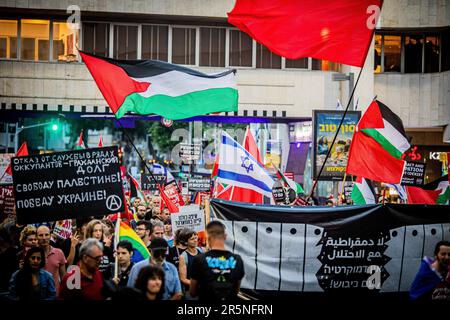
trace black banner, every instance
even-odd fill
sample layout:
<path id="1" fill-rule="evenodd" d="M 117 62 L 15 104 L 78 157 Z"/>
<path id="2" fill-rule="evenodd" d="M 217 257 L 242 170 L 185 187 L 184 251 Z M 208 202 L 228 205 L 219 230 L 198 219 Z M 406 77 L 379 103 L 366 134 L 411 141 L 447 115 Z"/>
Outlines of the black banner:
<path id="1" fill-rule="evenodd" d="M 12 158 L 13 179 L 18 223 L 22 224 L 48 221 L 52 221 L 89 216 L 100 216 L 124 211 L 122 184 L 121 174 L 117 147 L 108 147 L 89 149 Z"/>
<path id="2" fill-rule="evenodd" d="M 425 176 L 425 163 L 413 162 L 406 162 L 406 164 L 403 173 L 401 184 L 404 185 L 417 186 L 421 186 L 424 184 Z"/>
<path id="3" fill-rule="evenodd" d="M 434 248 L 437 242 L 450 239 L 450 207 L 442 205 L 380 205 L 325 207 L 294 207 L 245 204 L 234 202 L 212 199 L 211 204 L 214 217 L 223 221 L 227 228 L 227 249 L 232 249 L 243 257 L 246 273 L 241 288 L 259 291 L 312 292 L 332 292 L 342 290 L 371 293 L 408 291 L 424 256 L 434 257 Z"/>
<path id="4" fill-rule="evenodd" d="M 143 174 L 141 177 L 141 189 L 143 190 L 147 190 L 154 191 L 158 190 L 157 186 L 154 180 L 152 179 L 150 174 Z M 164 174 L 153 174 L 154 177 L 159 184 L 164 185 L 166 181 L 166 178 Z"/>
<path id="5" fill-rule="evenodd" d="M 188 187 L 189 191 L 207 192 L 210 191 L 211 187 L 211 179 L 207 178 L 189 178 L 188 183 Z"/>

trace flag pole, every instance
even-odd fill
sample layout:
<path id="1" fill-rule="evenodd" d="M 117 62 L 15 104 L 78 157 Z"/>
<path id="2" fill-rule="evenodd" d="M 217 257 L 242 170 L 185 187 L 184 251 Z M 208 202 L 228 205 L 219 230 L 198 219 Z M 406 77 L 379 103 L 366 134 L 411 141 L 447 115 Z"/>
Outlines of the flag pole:
<path id="1" fill-rule="evenodd" d="M 0 178 L 0 181 L 3 179 L 6 174 L 6 168 L 5 170 Z"/>
<path id="2" fill-rule="evenodd" d="M 117 217 L 116 224 L 115 232 L 114 245 L 115 260 L 114 271 L 114 278 L 118 278 L 118 264 L 117 245 L 118 244 L 120 237 L 120 229 L 121 217 L 121 213 L 119 212 Z M 127 205 L 126 201 L 125 203 L 125 207 Z"/>
<path id="3" fill-rule="evenodd" d="M 205 216 L 205 228 L 206 230 L 206 226 L 209 224 L 211 215 L 210 210 L 210 200 L 211 199 L 207 198 L 205 200 L 205 206 L 204 210 Z M 205 229 L 205 234 L 206 238 L 205 240 L 206 248 L 209 248 L 208 237 Z"/>
<path id="4" fill-rule="evenodd" d="M 159 183 L 156 179 L 149 167 L 146 161 L 144 160 L 136 146 L 134 144 L 132 140 L 123 126 L 119 119 L 114 119 L 118 122 L 123 131 L 123 132 L 136 152 L 141 160 L 145 165 L 146 168 L 155 184 L 157 184 Z M 164 187 L 164 183 L 163 182 L 162 187 Z"/>
<path id="5" fill-rule="evenodd" d="M 346 181 L 347 174 L 345 171 L 344 177 L 342 182 L 341 195 L 341 200 L 344 194 L 345 183 Z"/>
<path id="6" fill-rule="evenodd" d="M 335 134 L 332 142 L 328 150 L 326 157 L 323 162 L 319 172 L 315 180 L 312 188 L 309 195 L 306 200 L 308 202 L 314 192 L 327 160 L 329 157 L 331 153 L 332 148 L 336 140 L 344 120 L 349 108 L 352 101 L 353 96 L 360 79 L 364 66 L 362 66 L 360 70 L 354 87 L 353 88 L 350 96 L 345 110 L 338 127 Z"/>

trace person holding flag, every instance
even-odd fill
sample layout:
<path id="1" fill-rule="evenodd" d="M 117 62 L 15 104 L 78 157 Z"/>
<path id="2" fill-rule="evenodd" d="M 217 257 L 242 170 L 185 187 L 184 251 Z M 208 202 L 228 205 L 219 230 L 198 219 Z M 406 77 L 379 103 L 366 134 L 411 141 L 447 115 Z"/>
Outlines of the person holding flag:
<path id="1" fill-rule="evenodd" d="M 120 288 L 127 286 L 129 276 L 132 266 L 133 268 L 134 262 L 132 261 L 133 251 L 134 253 L 133 246 L 129 240 L 123 240 L 117 243 L 115 252 L 116 252 L 118 263 L 118 275 L 113 277 L 112 281 Z M 111 272 L 114 276 L 115 263 L 111 263 L 111 268 L 112 268 Z"/>

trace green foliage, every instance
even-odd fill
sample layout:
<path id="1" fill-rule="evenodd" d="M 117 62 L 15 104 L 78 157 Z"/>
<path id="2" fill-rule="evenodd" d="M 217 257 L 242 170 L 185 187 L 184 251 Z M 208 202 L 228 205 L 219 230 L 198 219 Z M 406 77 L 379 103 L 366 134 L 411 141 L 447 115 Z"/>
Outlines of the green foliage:
<path id="1" fill-rule="evenodd" d="M 182 128 L 188 130 L 190 125 L 186 122 L 174 122 L 171 127 L 167 127 L 163 125 L 159 122 L 152 122 L 148 128 L 148 132 L 150 135 L 151 141 L 153 145 L 158 147 L 159 151 L 163 153 L 167 152 L 173 149 L 173 147 L 179 143 L 179 141 L 171 141 L 171 137 L 174 130 Z"/>

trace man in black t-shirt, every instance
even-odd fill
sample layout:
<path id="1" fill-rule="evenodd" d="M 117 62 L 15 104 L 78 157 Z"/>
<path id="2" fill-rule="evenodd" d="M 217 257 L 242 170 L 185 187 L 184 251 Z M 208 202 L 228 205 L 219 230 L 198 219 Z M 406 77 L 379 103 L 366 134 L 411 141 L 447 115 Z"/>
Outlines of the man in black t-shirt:
<path id="1" fill-rule="evenodd" d="M 196 256 L 193 261 L 191 275 L 190 295 L 193 297 L 199 296 L 199 300 L 204 301 L 228 301 L 237 299 L 241 281 L 245 274 L 244 269 L 243 262 L 240 256 L 225 250 L 225 242 L 226 236 L 225 231 L 225 227 L 220 221 L 212 221 L 206 226 L 207 237 L 210 251 Z"/>

